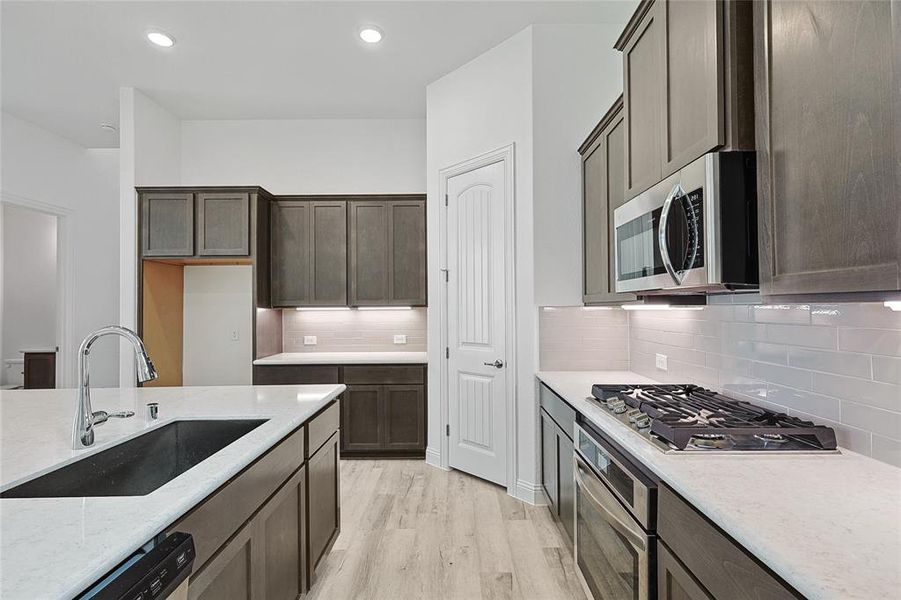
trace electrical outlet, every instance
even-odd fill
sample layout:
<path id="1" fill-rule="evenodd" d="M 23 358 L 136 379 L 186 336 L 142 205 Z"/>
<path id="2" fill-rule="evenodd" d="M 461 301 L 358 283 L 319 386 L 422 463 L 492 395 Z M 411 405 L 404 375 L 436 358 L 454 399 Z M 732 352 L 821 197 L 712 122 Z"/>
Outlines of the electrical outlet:
<path id="1" fill-rule="evenodd" d="M 232 330 L 230 336 L 231 341 L 239 341 L 239 334 L 238 330 Z"/>
<path id="2" fill-rule="evenodd" d="M 303 342 L 305 346 L 308 346 L 317 345 L 317 336 L 304 336 L 303 338 Z"/>
<path id="3" fill-rule="evenodd" d="M 405 335 L 394 335 L 394 344 L 406 344 L 407 342 L 407 336 Z"/>
<path id="4" fill-rule="evenodd" d="M 668 371 L 668 359 L 667 355 L 657 353 L 655 356 L 655 364 L 656 368 L 664 371 Z"/>

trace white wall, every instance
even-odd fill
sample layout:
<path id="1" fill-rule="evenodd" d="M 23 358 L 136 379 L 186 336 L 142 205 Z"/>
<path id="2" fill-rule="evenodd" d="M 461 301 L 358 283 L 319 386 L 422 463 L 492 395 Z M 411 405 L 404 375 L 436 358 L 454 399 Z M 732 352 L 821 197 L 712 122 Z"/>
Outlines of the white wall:
<path id="1" fill-rule="evenodd" d="M 134 329 L 137 325 L 136 281 L 137 199 L 135 186 L 176 185 L 180 184 L 180 123 L 179 119 L 135 88 L 120 88 L 120 115 L 119 222 L 118 226 L 120 258 L 119 324 Z M 123 342 L 119 367 L 121 386 L 135 386 L 134 364 L 131 348 Z"/>
<path id="2" fill-rule="evenodd" d="M 533 27 L 533 61 L 534 229 L 535 302 L 540 306 L 580 305 L 582 296 L 582 270 L 581 159 L 577 149 L 622 92 L 622 55 L 612 47 L 623 27 L 616 25 L 537 25 Z"/>
<path id="3" fill-rule="evenodd" d="M 185 266 L 184 271 L 184 302 L 183 385 L 250 385 L 252 381 L 252 267 L 248 265 L 229 266 L 219 265 L 215 266 Z M 232 339 L 232 332 L 237 332 L 237 340 Z"/>
<path id="4" fill-rule="evenodd" d="M 421 193 L 425 191 L 425 119 L 312 119 L 295 120 L 183 121 L 181 125 L 181 181 L 183 185 L 260 185 L 275 194 Z"/>
<path id="5" fill-rule="evenodd" d="M 428 272 L 435 275 L 439 268 L 439 213 L 444 201 L 439 198 L 439 170 L 510 144 L 515 144 L 515 215 L 517 334 L 517 414 L 519 447 L 516 458 L 517 476 L 531 486 L 536 480 L 534 464 L 535 442 L 533 422 L 536 323 L 536 319 L 528 307 L 533 306 L 532 247 L 532 74 L 531 64 L 532 42 L 531 30 L 527 29 L 427 87 Z M 441 323 L 436 308 L 430 308 L 428 342 L 430 359 L 429 380 L 428 440 L 430 445 L 426 456 L 432 462 L 439 462 L 439 444 L 443 434 L 439 406 L 440 398 L 439 359 L 444 353 L 440 346 Z M 442 292 L 440 279 L 432 275 L 429 279 L 429 297 L 435 302 Z"/>
<path id="6" fill-rule="evenodd" d="M 36 210 L 6 203 L 2 203 L 2 270 L 3 290 L 2 313 L 2 347 L 6 353 L 2 359 L 21 359 L 20 350 L 32 348 L 54 348 L 57 344 L 57 230 L 56 217 Z M 14 369 L 3 369 L 2 384 L 21 383 L 21 366 L 17 363 Z"/>
<path id="7" fill-rule="evenodd" d="M 61 374 L 60 386 L 74 386 L 74 354 L 80 340 L 92 330 L 118 321 L 119 254 L 118 249 L 118 151 L 114 149 L 86 149 L 68 140 L 4 112 L 0 121 L 0 193 L 5 201 L 41 207 L 47 211 L 65 213 L 67 236 L 62 242 L 71 268 L 72 296 L 66 303 L 72 335 L 60 358 L 65 367 Z M 92 357 L 92 384 L 96 386 L 114 386 L 118 384 L 116 344 L 102 343 Z"/>
<path id="8" fill-rule="evenodd" d="M 602 26 L 532 26 L 427 87 L 427 156 L 429 207 L 429 273 L 439 270 L 439 170 L 511 143 L 515 144 L 516 382 L 516 494 L 527 499 L 538 499 L 537 415 L 534 374 L 538 366 L 538 304 L 578 304 L 581 300 L 581 215 L 578 147 L 621 91 L 620 54 L 612 49 L 619 27 Z M 433 359 L 429 373 L 429 449 L 426 456 L 433 464 L 440 461 L 438 442 L 442 437 L 438 358 L 444 354 L 439 346 L 441 326 L 437 310 L 429 310 L 429 351 Z M 429 298 L 439 298 L 442 291 L 439 277 L 429 278 Z"/>

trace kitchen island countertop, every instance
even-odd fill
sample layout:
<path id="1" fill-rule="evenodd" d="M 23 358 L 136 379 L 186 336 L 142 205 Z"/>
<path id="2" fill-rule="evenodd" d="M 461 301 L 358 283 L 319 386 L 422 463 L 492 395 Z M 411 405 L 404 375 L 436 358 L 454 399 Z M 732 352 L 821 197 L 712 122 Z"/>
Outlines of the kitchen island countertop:
<path id="1" fill-rule="evenodd" d="M 75 389 L 8 391 L 0 392 L 0 491 L 178 419 L 264 418 L 268 421 L 146 496 L 74 498 L 0 499 L 0 596 L 6 600 L 45 598 L 70 598 L 75 597 L 300 426 L 344 391 L 344 385 L 306 385 L 302 386 L 246 386 L 94 389 L 91 396 L 94 410 L 133 410 L 136 417 L 111 420 L 97 428 L 94 447 L 84 450 L 72 450 L 71 439 L 76 403 Z M 160 420 L 147 423 L 143 417 L 146 402 L 159 402 Z"/>

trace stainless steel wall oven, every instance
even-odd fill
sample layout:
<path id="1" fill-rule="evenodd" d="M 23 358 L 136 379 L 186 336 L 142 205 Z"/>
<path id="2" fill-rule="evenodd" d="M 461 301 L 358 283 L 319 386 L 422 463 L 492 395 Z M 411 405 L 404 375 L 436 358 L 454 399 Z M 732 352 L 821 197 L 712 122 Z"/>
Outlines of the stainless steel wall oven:
<path id="1" fill-rule="evenodd" d="M 575 427 L 574 473 L 576 486 L 575 499 L 575 533 L 574 538 L 575 560 L 584 585 L 595 600 L 649 600 L 655 597 L 656 557 L 656 505 L 657 483 L 650 473 L 630 459 L 590 424 L 579 418 Z"/>

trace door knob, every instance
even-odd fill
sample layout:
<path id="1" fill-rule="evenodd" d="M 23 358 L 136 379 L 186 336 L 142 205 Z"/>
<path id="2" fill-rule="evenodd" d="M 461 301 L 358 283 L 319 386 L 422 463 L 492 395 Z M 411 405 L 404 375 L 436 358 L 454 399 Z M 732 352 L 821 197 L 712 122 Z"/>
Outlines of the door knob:
<path id="1" fill-rule="evenodd" d="M 499 369 L 503 368 L 504 364 L 504 362 L 499 359 L 498 359 L 493 362 L 484 362 L 483 364 L 486 366 L 492 366 L 498 369 Z"/>

